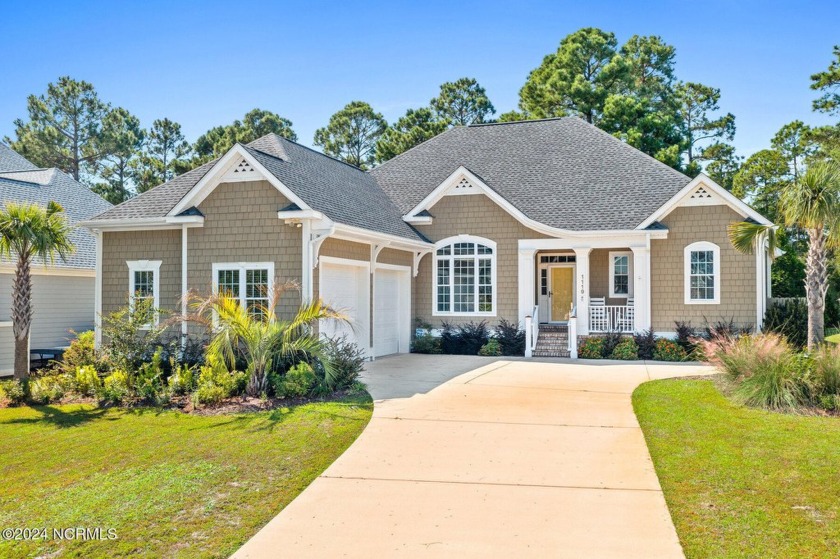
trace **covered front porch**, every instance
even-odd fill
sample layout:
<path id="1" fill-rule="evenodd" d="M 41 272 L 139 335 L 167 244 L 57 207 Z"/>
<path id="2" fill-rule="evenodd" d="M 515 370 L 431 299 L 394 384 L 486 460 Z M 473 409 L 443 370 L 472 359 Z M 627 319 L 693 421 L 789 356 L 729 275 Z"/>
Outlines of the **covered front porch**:
<path id="1" fill-rule="evenodd" d="M 540 341 L 541 332 L 552 341 L 544 340 L 542 344 L 558 349 L 558 338 L 568 345 L 568 350 L 557 354 L 576 357 L 578 336 L 611 332 L 632 333 L 650 328 L 650 241 L 654 234 L 666 232 L 634 231 L 614 235 L 570 238 L 519 240 L 519 317 L 526 330 L 526 356 L 532 356 Z"/>

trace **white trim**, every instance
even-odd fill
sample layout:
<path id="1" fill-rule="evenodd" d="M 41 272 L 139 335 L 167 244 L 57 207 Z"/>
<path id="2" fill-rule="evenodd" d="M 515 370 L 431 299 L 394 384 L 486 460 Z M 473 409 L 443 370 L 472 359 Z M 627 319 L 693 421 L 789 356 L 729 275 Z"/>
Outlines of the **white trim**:
<path id="1" fill-rule="evenodd" d="M 616 299 L 626 299 L 634 296 L 634 259 L 632 251 L 609 251 L 609 298 Z M 624 294 L 615 293 L 615 284 L 614 280 L 615 272 L 615 264 L 614 259 L 621 256 L 627 257 L 628 265 L 628 293 Z"/>
<path id="2" fill-rule="evenodd" d="M 334 231 L 331 236 L 338 239 L 346 240 L 368 244 L 379 241 L 389 241 L 391 244 L 391 248 L 396 248 L 401 250 L 424 249 L 432 249 L 435 244 L 418 240 L 413 240 L 395 235 L 377 232 L 348 225 L 339 223 L 335 223 Z"/>
<path id="3" fill-rule="evenodd" d="M 239 274 L 239 301 L 241 305 L 246 305 L 246 271 L 251 270 L 261 270 L 266 269 L 268 278 L 268 291 L 265 298 L 270 298 L 274 283 L 274 278 L 275 262 L 215 262 L 211 264 L 212 274 L 212 288 L 214 294 L 218 292 L 218 271 L 238 270 Z"/>
<path id="4" fill-rule="evenodd" d="M 369 272 L 370 262 L 359 260 L 343 258 L 339 257 L 327 256 L 320 256 L 320 263 L 325 263 L 330 264 L 363 267 L 367 268 Z M 320 277 L 319 282 L 320 284 Z"/>
<path id="5" fill-rule="evenodd" d="M 634 272 L 633 277 L 634 309 L 633 313 L 634 319 L 634 331 L 639 332 L 650 329 L 651 308 L 650 289 L 651 284 L 650 277 L 650 250 L 648 247 L 632 249 L 633 259 L 633 266 Z"/>
<path id="6" fill-rule="evenodd" d="M 135 277 L 135 272 L 153 272 L 153 283 L 152 287 L 153 291 L 152 303 L 154 310 L 154 325 L 159 324 L 159 315 L 157 311 L 160 307 L 160 271 L 162 260 L 131 260 L 126 262 L 129 272 L 129 309 L 133 310 L 136 290 Z M 152 324 L 147 324 L 139 329 L 149 329 Z"/>
<path id="7" fill-rule="evenodd" d="M 577 335 L 589 335 L 589 316 L 590 278 L 590 254 L 593 248 L 585 247 L 574 249 L 576 260 L 576 292 L 577 302 L 576 306 L 577 326 Z"/>
<path id="8" fill-rule="evenodd" d="M 319 220 L 324 218 L 323 213 L 311 209 L 309 210 L 281 210 L 277 212 L 279 219 L 287 220 L 287 222 L 291 220 Z"/>
<path id="9" fill-rule="evenodd" d="M 407 217 L 403 217 L 404 221 L 410 224 L 417 225 L 428 225 L 433 223 L 433 217 L 429 216 L 409 216 Z"/>
<path id="10" fill-rule="evenodd" d="M 437 242 L 433 254 L 432 279 L 432 316 L 488 317 L 496 317 L 498 312 L 497 281 L 498 255 L 497 242 L 483 237 L 462 234 L 445 238 Z M 452 262 L 457 258 L 466 259 L 473 259 L 475 263 L 474 306 L 478 310 L 479 275 L 478 260 L 491 259 L 491 287 L 492 311 L 480 311 L 476 310 L 471 312 L 438 311 L 438 293 L 437 274 L 438 262 L 442 259 Z M 476 253 L 472 255 L 454 255 L 454 246 L 450 255 L 441 256 L 437 254 L 438 249 L 457 243 L 471 243 L 484 245 L 492 250 L 492 255 L 479 255 L 476 247 Z M 450 308 L 454 308 L 454 284 L 450 283 Z M 454 265 L 449 269 L 450 281 L 454 281 Z"/>
<path id="11" fill-rule="evenodd" d="M 95 288 L 94 311 L 94 345 L 95 349 L 100 349 L 102 340 L 101 323 L 103 286 L 103 233 L 99 230 L 94 230 L 96 255 L 95 260 Z"/>
<path id="12" fill-rule="evenodd" d="M 773 226 L 772 222 L 751 208 L 724 188 L 716 183 L 706 175 L 701 173 L 684 187 L 636 228 L 640 230 L 647 228 L 654 222 L 663 218 L 676 208 L 680 206 L 684 199 L 690 196 L 698 186 L 702 184 L 722 199 L 725 204 L 744 217 L 748 217 L 763 225 Z"/>
<path id="13" fill-rule="evenodd" d="M 43 266 L 39 264 L 34 264 L 31 268 L 31 274 L 39 276 L 82 277 L 92 278 L 96 276 L 96 268 L 66 268 L 50 266 Z M 15 274 L 15 268 L 13 264 L 0 264 L 0 274 Z"/>
<path id="14" fill-rule="evenodd" d="M 14 326 L 13 325 L 13 321 L 0 321 L 0 328 L 5 328 Z"/>
<path id="15" fill-rule="evenodd" d="M 519 249 L 531 249 L 541 251 L 556 251 L 584 249 L 613 249 L 618 246 L 630 248 L 637 247 L 646 247 L 649 237 L 653 239 L 667 239 L 667 231 L 663 230 L 639 231 L 626 232 L 612 237 L 600 238 L 554 238 L 532 239 L 518 239 Z"/>
<path id="16" fill-rule="evenodd" d="M 202 177 L 170 212 L 168 216 L 175 216 L 191 207 L 198 207 L 216 187 L 223 182 L 223 178 L 229 169 L 238 164 L 243 159 L 258 172 L 284 196 L 303 210 L 312 210 L 310 206 L 304 203 L 301 199 L 255 159 L 241 144 L 237 143 Z"/>
<path id="17" fill-rule="evenodd" d="M 636 230 L 603 230 L 577 231 L 551 227 L 530 218 L 490 187 L 464 166 L 460 166 L 418 204 L 403 216 L 403 220 L 410 223 L 422 223 L 414 220 L 421 219 L 416 214 L 424 210 L 428 210 L 448 193 L 449 189 L 463 179 L 467 180 L 523 225 L 535 231 L 554 237 L 563 236 L 573 238 L 584 238 L 596 236 L 608 237 L 613 239 L 617 236 L 640 232 Z M 667 237 L 667 231 L 661 231 L 663 238 Z M 613 240 L 612 246 L 616 245 Z"/>
<path id="18" fill-rule="evenodd" d="M 698 241 L 687 245 L 684 249 L 684 303 L 687 305 L 713 305 L 720 304 L 721 296 L 721 266 L 720 247 L 713 243 L 706 241 Z M 697 251 L 709 251 L 713 252 L 714 299 L 692 299 L 690 291 L 690 279 L 691 253 Z"/>
<path id="19" fill-rule="evenodd" d="M 181 350 L 183 351 L 186 347 L 186 343 L 188 332 L 187 318 L 188 314 L 187 296 L 188 290 L 188 228 L 185 224 L 182 229 L 181 242 L 181 299 Z"/>
<path id="20" fill-rule="evenodd" d="M 82 221 L 76 225 L 93 230 L 122 231 L 132 231 L 154 229 L 179 229 L 185 224 L 190 227 L 203 227 L 204 220 L 204 216 L 168 216 L 164 217 L 144 218 L 125 218 Z"/>

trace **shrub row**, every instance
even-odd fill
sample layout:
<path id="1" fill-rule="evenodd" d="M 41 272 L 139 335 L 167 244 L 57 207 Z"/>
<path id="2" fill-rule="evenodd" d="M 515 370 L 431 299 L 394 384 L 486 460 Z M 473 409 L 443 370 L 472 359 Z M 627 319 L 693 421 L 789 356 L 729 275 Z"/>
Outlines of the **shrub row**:
<path id="1" fill-rule="evenodd" d="M 423 331 L 416 335 L 411 348 L 412 353 L 499 356 L 523 356 L 525 349 L 525 332 L 515 323 L 502 319 L 495 328 L 491 331 L 486 321 L 465 323 L 460 325 L 455 325 L 444 322 L 439 336 L 433 335 L 431 325 L 418 320 L 418 329 Z"/>
<path id="2" fill-rule="evenodd" d="M 664 338 L 656 338 L 650 330 L 633 336 L 622 336 L 616 333 L 609 333 L 603 336 L 591 336 L 581 340 L 578 347 L 578 357 L 584 359 L 648 360 L 669 361 L 686 361 L 689 355 L 685 349 L 676 341 Z"/>

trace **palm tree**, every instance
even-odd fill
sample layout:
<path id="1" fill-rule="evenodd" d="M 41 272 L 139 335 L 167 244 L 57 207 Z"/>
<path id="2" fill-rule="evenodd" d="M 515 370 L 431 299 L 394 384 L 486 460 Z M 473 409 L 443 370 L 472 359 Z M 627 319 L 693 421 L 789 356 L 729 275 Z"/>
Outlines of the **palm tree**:
<path id="1" fill-rule="evenodd" d="M 12 312 L 14 343 L 14 376 L 18 379 L 25 379 L 29 372 L 29 339 L 33 314 L 31 266 L 33 258 L 42 258 L 47 263 L 51 263 L 57 254 L 64 259 L 74 248 L 69 236 L 70 228 L 63 215 L 63 209 L 58 203 L 50 201 L 46 207 L 29 203 L 7 203 L 4 210 L 0 210 L 0 255 L 16 258 L 16 265 L 12 293 Z"/>
<path id="2" fill-rule="evenodd" d="M 828 260 L 829 250 L 840 242 L 840 167 L 836 162 L 822 161 L 811 165 L 800 178 L 783 189 L 779 203 L 785 225 L 798 227 L 808 234 L 805 287 L 808 310 L 808 348 L 813 349 L 824 341 L 824 321 L 825 299 L 828 288 Z M 771 255 L 775 249 L 775 236 L 771 227 L 745 222 L 731 225 L 729 229 L 730 240 L 735 248 L 743 252 L 751 252 L 765 237 L 771 242 Z"/>
<path id="3" fill-rule="evenodd" d="M 334 382 L 333 368 L 326 357 L 326 345 L 311 328 L 319 319 L 346 320 L 345 316 L 329 307 L 320 300 L 302 303 L 296 314 L 289 320 L 282 320 L 277 316 L 276 309 L 282 295 L 288 290 L 298 288 L 294 282 L 275 282 L 265 305 L 255 305 L 245 309 L 237 298 L 221 292 L 205 298 L 192 293 L 189 298 L 194 314 L 187 319 L 202 323 L 211 328 L 212 336 L 207 348 L 208 357 L 215 356 L 231 370 L 235 368 L 237 358 L 241 357 L 247 364 L 248 381 L 245 392 L 251 396 L 258 396 L 268 389 L 268 376 L 273 360 L 278 357 L 287 358 L 302 355 L 316 358 L 324 365 L 326 385 L 332 389 Z"/>

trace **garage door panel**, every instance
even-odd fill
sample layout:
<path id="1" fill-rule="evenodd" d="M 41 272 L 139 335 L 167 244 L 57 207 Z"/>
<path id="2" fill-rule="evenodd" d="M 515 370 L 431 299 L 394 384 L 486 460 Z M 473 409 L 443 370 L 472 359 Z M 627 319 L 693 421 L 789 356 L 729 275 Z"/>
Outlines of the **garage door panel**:
<path id="1" fill-rule="evenodd" d="M 374 345 L 377 356 L 396 353 L 400 351 L 401 322 L 400 279 L 399 273 L 388 270 L 378 270 L 376 274 L 375 291 Z"/>
<path id="2" fill-rule="evenodd" d="M 322 263 L 320 273 L 320 295 L 324 302 L 347 317 L 347 321 L 325 320 L 321 321 L 319 325 L 320 331 L 323 336 L 333 338 L 344 336 L 365 350 L 369 347 L 368 325 L 369 294 L 368 272 L 365 267 L 354 265 L 345 265 L 334 263 Z"/>

